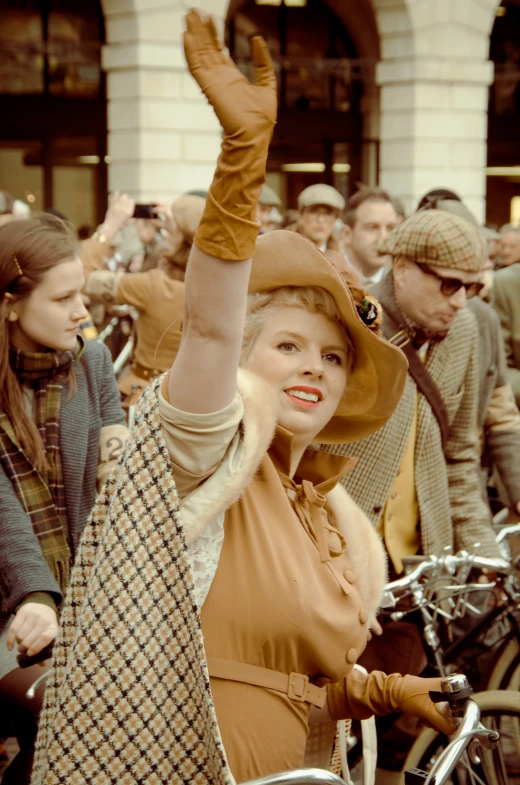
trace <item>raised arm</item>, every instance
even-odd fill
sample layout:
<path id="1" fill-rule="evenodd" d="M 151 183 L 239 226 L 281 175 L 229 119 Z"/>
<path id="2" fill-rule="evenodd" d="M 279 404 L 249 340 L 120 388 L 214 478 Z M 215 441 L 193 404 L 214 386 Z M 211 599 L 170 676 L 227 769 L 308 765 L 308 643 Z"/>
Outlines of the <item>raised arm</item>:
<path id="1" fill-rule="evenodd" d="M 168 398 L 173 406 L 186 412 L 208 413 L 222 409 L 232 401 L 236 391 L 236 377 L 240 356 L 250 269 L 260 226 L 256 219 L 257 202 L 265 176 L 266 159 L 276 116 L 276 80 L 266 44 L 259 36 L 252 39 L 252 50 L 256 71 L 256 85 L 250 84 L 233 63 L 219 39 L 212 19 L 204 19 L 194 10 L 187 14 L 187 30 L 184 35 L 184 46 L 189 69 L 214 109 L 223 129 L 222 149 L 207 199 L 206 207 L 192 247 L 185 280 L 185 312 L 181 345 L 168 379 Z"/>

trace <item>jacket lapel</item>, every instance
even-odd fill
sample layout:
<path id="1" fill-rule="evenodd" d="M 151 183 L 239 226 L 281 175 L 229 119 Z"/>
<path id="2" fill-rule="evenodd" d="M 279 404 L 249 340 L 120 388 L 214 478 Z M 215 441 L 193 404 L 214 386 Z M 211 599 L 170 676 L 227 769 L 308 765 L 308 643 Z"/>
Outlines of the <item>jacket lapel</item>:
<path id="1" fill-rule="evenodd" d="M 88 428 L 87 384 L 84 370 L 81 365 L 76 372 L 76 379 L 77 389 L 71 393 L 68 385 L 64 385 L 61 397 L 60 432 L 60 440 L 63 475 L 65 486 L 67 509 L 72 512 L 77 506 L 77 484 L 83 481 L 85 470 L 85 463 L 87 454 L 89 429 Z"/>

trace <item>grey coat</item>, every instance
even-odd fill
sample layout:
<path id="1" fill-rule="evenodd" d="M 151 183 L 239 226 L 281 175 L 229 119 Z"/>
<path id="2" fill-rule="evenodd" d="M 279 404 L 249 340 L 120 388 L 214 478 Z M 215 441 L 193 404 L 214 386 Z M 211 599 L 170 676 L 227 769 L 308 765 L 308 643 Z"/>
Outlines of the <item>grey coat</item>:
<path id="1" fill-rule="evenodd" d="M 508 379 L 514 391 L 517 403 L 520 407 L 520 309 L 517 305 L 520 301 L 520 263 L 516 263 L 495 272 L 493 282 L 493 305 L 500 318 L 504 340 L 508 370 Z"/>
<path id="2" fill-rule="evenodd" d="M 106 346 L 87 340 L 82 360 L 75 365 L 77 388 L 69 397 L 68 385 L 64 386 L 61 402 L 60 432 L 61 452 L 69 530 L 74 554 L 96 498 L 96 473 L 99 459 L 101 427 L 118 423 L 125 424 L 110 355 Z M 58 604 L 63 599 L 59 588 L 47 565 L 29 519 L 4 472 L 0 466 L 0 594 L 11 613 L 28 594 L 36 592 L 47 592 L 53 595 Z M 0 613 L 0 630 L 5 626 L 10 613 Z"/>
<path id="3" fill-rule="evenodd" d="M 509 382 L 507 364 L 499 318 L 492 307 L 478 299 L 474 298 L 468 302 L 468 307 L 476 317 L 479 331 L 479 394 L 478 425 L 483 435 L 484 463 L 496 467 L 509 498 L 509 505 L 513 508 L 520 499 L 520 414 L 515 403 L 514 393 Z M 488 472 L 487 467 L 484 472 L 483 480 L 486 485 Z M 484 490 L 487 499 L 486 488 Z"/>

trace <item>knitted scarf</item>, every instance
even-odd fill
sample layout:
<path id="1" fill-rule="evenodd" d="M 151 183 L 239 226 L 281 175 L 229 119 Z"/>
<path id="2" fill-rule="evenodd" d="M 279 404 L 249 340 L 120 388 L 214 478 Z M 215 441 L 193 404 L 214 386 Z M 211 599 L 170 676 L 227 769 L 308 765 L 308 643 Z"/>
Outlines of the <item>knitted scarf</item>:
<path id="1" fill-rule="evenodd" d="M 157 397 L 161 376 L 141 396 L 126 453 L 119 470 L 112 473 L 96 503 L 78 549 L 54 651 L 53 667 L 40 720 L 32 785 L 216 785 L 231 785 L 234 781 L 227 765 L 212 700 L 199 616 L 171 464 L 162 433 Z"/>
<path id="2" fill-rule="evenodd" d="M 405 314 L 400 306 L 395 290 L 394 279 L 391 271 L 371 290 L 377 296 L 382 306 L 390 315 L 395 323 L 399 325 L 408 335 L 414 348 L 417 350 L 426 343 L 435 343 L 443 340 L 448 336 L 448 331 L 436 332 L 429 331 L 415 323 L 410 317 Z"/>
<path id="3" fill-rule="evenodd" d="M 61 397 L 64 380 L 73 363 L 80 357 L 83 351 L 83 340 L 79 339 L 76 349 L 70 352 L 50 351 L 39 353 L 29 353 L 10 348 L 10 364 L 21 384 L 33 389 L 33 410 L 34 420 L 42 440 L 46 458 L 46 468 L 39 472 L 24 451 L 17 438 L 13 426 L 5 412 L 0 412 L 0 463 L 32 525 L 41 547 L 44 558 L 63 592 L 67 589 L 70 576 L 71 554 L 69 543 L 65 491 L 63 482 L 60 445 L 60 419 Z"/>

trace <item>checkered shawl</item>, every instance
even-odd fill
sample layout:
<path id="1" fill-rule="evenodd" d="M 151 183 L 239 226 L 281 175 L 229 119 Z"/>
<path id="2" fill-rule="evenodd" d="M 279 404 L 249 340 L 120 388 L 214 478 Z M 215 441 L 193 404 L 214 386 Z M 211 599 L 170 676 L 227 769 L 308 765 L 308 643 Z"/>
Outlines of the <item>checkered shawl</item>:
<path id="1" fill-rule="evenodd" d="M 68 540 L 68 527 L 60 448 L 60 410 L 64 378 L 74 362 L 83 352 L 83 344 L 79 342 L 75 352 L 55 352 L 33 353 L 10 350 L 10 363 L 21 383 L 30 383 L 34 391 L 34 419 L 43 443 L 46 459 L 46 470 L 38 471 L 24 451 L 5 412 L 0 412 L 0 463 L 13 487 L 19 501 L 29 518 L 42 550 L 43 555 L 62 592 L 66 590 L 70 576 L 71 552 Z"/>
<path id="2" fill-rule="evenodd" d="M 32 785 L 180 785 L 232 785 L 234 781 L 227 765 L 211 696 L 200 623 L 182 525 L 179 518 L 178 499 L 158 410 L 159 377 L 143 394 L 137 406 L 135 425 L 119 470 L 111 475 L 88 523 L 79 548 L 61 620 L 61 628 L 55 648 L 53 671 L 47 687 L 39 730 Z"/>

